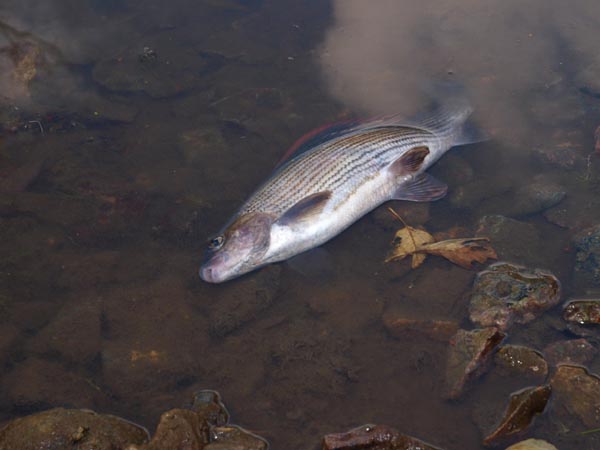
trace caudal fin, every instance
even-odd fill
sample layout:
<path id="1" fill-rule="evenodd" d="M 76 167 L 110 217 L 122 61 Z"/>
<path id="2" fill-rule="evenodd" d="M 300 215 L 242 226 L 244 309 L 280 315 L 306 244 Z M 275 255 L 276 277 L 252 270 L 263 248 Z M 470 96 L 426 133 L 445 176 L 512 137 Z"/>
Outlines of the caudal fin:
<path id="1" fill-rule="evenodd" d="M 427 112 L 414 117 L 411 121 L 414 125 L 424 128 L 441 137 L 447 136 L 453 146 L 470 144 L 484 141 L 490 138 L 478 127 L 474 123 L 471 116 L 474 110 L 463 85 L 453 81 L 436 81 L 426 85 L 424 89 L 431 101 L 431 105 Z"/>

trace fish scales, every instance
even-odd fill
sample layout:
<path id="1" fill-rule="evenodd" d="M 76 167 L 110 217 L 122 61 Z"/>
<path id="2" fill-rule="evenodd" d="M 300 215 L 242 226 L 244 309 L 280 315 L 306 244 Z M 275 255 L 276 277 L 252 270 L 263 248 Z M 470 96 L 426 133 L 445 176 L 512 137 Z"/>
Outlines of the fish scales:
<path id="1" fill-rule="evenodd" d="M 434 136 L 426 131 L 408 127 L 388 127 L 342 138 L 324 144 L 295 158 L 280 168 L 278 173 L 266 185 L 259 189 L 241 209 L 239 215 L 256 211 L 282 212 L 306 196 L 318 192 L 346 188 L 377 175 L 379 169 L 383 168 L 397 157 L 399 150 L 405 147 L 422 145 L 425 139 L 430 139 Z"/>

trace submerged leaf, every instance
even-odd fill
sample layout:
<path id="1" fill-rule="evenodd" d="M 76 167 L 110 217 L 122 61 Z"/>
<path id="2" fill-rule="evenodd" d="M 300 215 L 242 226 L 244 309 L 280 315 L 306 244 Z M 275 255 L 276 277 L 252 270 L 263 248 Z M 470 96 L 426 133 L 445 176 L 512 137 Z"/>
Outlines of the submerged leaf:
<path id="1" fill-rule="evenodd" d="M 497 254 L 490 245 L 488 238 L 469 238 L 467 239 L 452 239 L 429 244 L 421 246 L 417 251 L 441 256 L 462 267 L 468 269 L 472 269 L 474 261 L 481 264 L 485 263 L 488 259 L 497 259 Z"/>
<path id="2" fill-rule="evenodd" d="M 412 262 L 411 267 L 414 269 L 418 267 L 425 261 L 427 254 L 431 254 L 441 256 L 464 268 L 472 269 L 475 262 L 482 264 L 489 259 L 497 259 L 497 254 L 490 245 L 488 238 L 474 238 L 452 239 L 436 242 L 432 235 L 426 231 L 410 227 L 393 209 L 388 209 L 397 219 L 403 223 L 404 227 L 396 232 L 393 242 L 393 248 L 385 260 L 386 263 L 392 261 L 401 260 L 408 256 L 412 256 Z"/>
<path id="3" fill-rule="evenodd" d="M 426 254 L 419 253 L 419 249 L 424 245 L 434 242 L 434 238 L 426 231 L 413 228 L 414 227 L 406 226 L 396 233 L 394 238 L 393 245 L 394 247 L 385 261 L 386 262 L 397 260 L 401 260 L 408 256 L 412 255 L 412 262 L 411 267 L 414 269 L 420 266 L 426 259 Z"/>

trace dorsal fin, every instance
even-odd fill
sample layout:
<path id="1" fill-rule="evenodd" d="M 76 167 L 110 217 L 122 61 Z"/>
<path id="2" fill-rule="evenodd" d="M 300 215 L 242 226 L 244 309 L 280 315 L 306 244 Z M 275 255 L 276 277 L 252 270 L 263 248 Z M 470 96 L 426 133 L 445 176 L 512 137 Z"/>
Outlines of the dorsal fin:
<path id="1" fill-rule="evenodd" d="M 313 130 L 307 133 L 301 137 L 290 147 L 279 161 L 276 167 L 280 166 L 284 163 L 301 154 L 325 142 L 329 141 L 349 132 L 356 128 L 361 122 L 360 120 L 349 120 L 347 121 L 337 122 L 324 125 Z"/>
<path id="2" fill-rule="evenodd" d="M 329 199 L 331 198 L 332 192 L 328 190 L 312 194 L 300 200 L 291 207 L 277 220 L 277 224 L 287 226 L 300 223 L 310 219 L 315 215 L 321 212 Z"/>

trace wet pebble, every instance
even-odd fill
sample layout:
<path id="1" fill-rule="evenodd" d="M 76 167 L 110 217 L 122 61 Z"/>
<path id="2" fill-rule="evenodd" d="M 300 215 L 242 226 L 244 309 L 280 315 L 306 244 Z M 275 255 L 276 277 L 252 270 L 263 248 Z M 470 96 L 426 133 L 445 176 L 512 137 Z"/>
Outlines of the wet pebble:
<path id="1" fill-rule="evenodd" d="M 549 273 L 538 270 L 532 270 L 527 268 L 506 263 L 495 263 L 488 269 L 478 274 L 473 285 L 469 308 L 469 316 L 472 322 L 480 326 L 496 326 L 503 330 L 509 329 L 513 323 L 525 324 L 532 321 L 545 311 L 558 303 L 560 299 L 561 289 L 558 279 Z"/>
<path id="2" fill-rule="evenodd" d="M 543 353 L 548 363 L 552 366 L 556 366 L 560 364 L 575 365 L 580 365 L 584 366 L 591 362 L 596 356 L 597 350 L 595 346 L 585 339 L 570 339 L 572 340 L 557 341 L 547 346 L 543 351 Z"/>
<path id="3" fill-rule="evenodd" d="M 343 433 L 335 433 L 324 436 L 323 441 L 322 450 L 409 450 L 413 449 L 426 450 L 439 450 L 439 449 L 415 438 L 405 435 L 394 429 L 385 425 L 364 425 Z"/>
<path id="4" fill-rule="evenodd" d="M 543 382 L 547 376 L 548 370 L 548 365 L 543 356 L 535 350 L 527 347 L 514 345 L 506 345 L 498 349 L 494 356 L 494 362 L 496 367 L 495 371 L 502 375 L 518 377 L 539 382 Z"/>
<path id="5" fill-rule="evenodd" d="M 124 449 L 130 445 L 141 444 L 148 441 L 149 436 L 146 430 L 127 421 L 114 416 L 98 414 L 89 410 L 84 410 L 56 408 L 36 414 L 13 420 L 0 430 L 0 450 L 61 449 L 83 450 L 88 449 L 101 450 Z"/>
<path id="6" fill-rule="evenodd" d="M 197 392 L 193 395 L 193 399 L 191 409 L 195 412 L 207 422 L 212 425 L 219 426 L 226 425 L 229 421 L 229 414 L 225 406 L 222 402 L 220 394 L 216 391 L 210 390 L 202 390 Z"/>
<path id="7" fill-rule="evenodd" d="M 552 409 L 553 417 L 562 422 L 566 428 L 573 432 L 583 431 L 600 427 L 600 412 L 597 407 L 600 403 L 600 378 L 594 374 L 590 374 L 585 367 L 566 365 L 560 365 L 550 381 L 554 394 Z"/>
<path id="8" fill-rule="evenodd" d="M 505 450 L 559 450 L 555 446 L 551 444 L 546 441 L 537 439 L 528 439 L 515 444 L 513 444 Z"/>
<path id="9" fill-rule="evenodd" d="M 469 331 L 460 329 L 451 340 L 448 353 L 445 378 L 446 387 L 444 396 L 449 399 L 457 399 L 461 397 L 470 382 L 478 378 L 488 370 L 493 357 L 494 353 L 505 337 L 504 333 L 496 328 L 491 327 Z"/>
<path id="10" fill-rule="evenodd" d="M 578 300 L 571 300 L 564 305 L 562 317 L 565 321 L 581 325 L 600 325 L 600 300 L 596 299 L 580 299 Z"/>
<path id="11" fill-rule="evenodd" d="M 579 285 L 591 287 L 600 287 L 600 225 L 598 225 L 584 230 L 575 236 L 574 241 L 577 253 L 574 270 L 574 275 L 576 280 Z"/>

